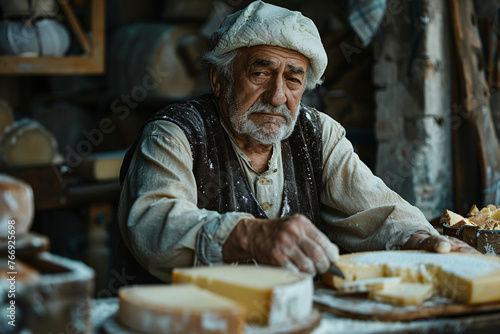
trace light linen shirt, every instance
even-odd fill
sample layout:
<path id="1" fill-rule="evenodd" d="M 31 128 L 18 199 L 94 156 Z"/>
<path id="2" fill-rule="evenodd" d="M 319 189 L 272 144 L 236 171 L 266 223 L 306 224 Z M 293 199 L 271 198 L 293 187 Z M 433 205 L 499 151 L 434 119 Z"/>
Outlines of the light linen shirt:
<path id="1" fill-rule="evenodd" d="M 172 268 L 222 262 L 222 246 L 238 221 L 243 218 L 255 218 L 250 214 L 242 212 L 221 213 L 197 208 L 197 187 L 193 171 L 193 161 L 190 144 L 182 130 L 176 124 L 163 120 L 157 120 L 146 125 L 123 184 L 119 207 L 118 218 L 123 239 L 138 261 L 152 274 L 165 281 L 170 281 Z M 386 186 L 382 180 L 374 175 L 353 150 L 353 145 L 345 138 L 345 130 L 340 124 L 324 113 L 320 113 L 323 149 L 323 170 L 321 188 L 322 217 L 325 223 L 325 232 L 331 240 L 349 251 L 396 249 L 405 244 L 411 235 L 417 232 L 438 233 L 429 223 L 419 209 L 411 205 Z M 282 165 L 280 144 L 275 144 L 267 172 L 259 173 L 253 168 L 250 160 L 238 146 L 232 134 L 221 120 L 256 199 L 261 205 L 269 218 L 277 217 L 281 211 L 284 173 Z"/>

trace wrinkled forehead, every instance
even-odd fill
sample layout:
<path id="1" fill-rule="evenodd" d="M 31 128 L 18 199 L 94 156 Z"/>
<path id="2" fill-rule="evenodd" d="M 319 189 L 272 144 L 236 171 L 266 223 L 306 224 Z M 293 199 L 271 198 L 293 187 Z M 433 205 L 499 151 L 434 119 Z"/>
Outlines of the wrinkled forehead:
<path id="1" fill-rule="evenodd" d="M 308 68 L 309 62 L 308 58 L 297 51 L 280 47 L 263 45 L 241 48 L 238 51 L 237 59 L 240 63 L 242 68 L 246 69 L 253 68 L 268 68 L 272 69 L 285 66 L 285 69 L 297 74 L 305 74 Z"/>

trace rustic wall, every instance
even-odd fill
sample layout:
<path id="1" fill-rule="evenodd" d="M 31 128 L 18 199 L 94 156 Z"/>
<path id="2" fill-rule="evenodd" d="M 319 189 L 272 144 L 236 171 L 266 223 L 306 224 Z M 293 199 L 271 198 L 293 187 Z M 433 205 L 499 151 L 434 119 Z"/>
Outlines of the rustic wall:
<path id="1" fill-rule="evenodd" d="M 445 208 L 451 208 L 453 203 L 452 192 L 453 183 L 450 116 L 451 112 L 451 71 L 450 54 L 452 39 L 446 2 L 426 0 L 415 1 L 401 0 L 388 0 L 386 17 L 382 25 L 382 32 L 374 42 L 375 65 L 374 70 L 374 82 L 378 88 L 376 92 L 376 135 L 379 143 L 377 155 L 377 165 L 376 172 L 387 184 L 404 198 L 421 209 L 429 220 L 440 216 Z"/>

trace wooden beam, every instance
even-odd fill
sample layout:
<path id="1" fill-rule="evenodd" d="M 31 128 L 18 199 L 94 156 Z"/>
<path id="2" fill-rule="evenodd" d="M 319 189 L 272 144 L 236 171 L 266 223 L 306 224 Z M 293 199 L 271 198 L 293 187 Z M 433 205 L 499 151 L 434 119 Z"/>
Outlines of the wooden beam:
<path id="1" fill-rule="evenodd" d="M 58 1 L 64 12 L 69 22 L 72 29 L 81 45 L 83 49 L 86 53 L 91 53 L 91 48 L 90 43 L 86 36 L 84 31 L 74 13 L 68 1 L 62 0 L 64 1 Z"/>
<path id="2" fill-rule="evenodd" d="M 69 56 L 65 57 L 38 57 L 34 58 L 12 57 L 0 57 L 0 74 L 10 75 L 15 74 L 15 75 L 64 74 L 102 74 L 104 69 L 103 64 L 99 59 L 99 57 L 79 56 Z"/>
<path id="3" fill-rule="evenodd" d="M 92 40 L 91 44 L 92 48 L 92 53 L 91 55 L 95 63 L 95 66 L 101 69 L 103 73 L 105 69 L 105 0 L 92 0 L 91 13 L 92 20 L 91 24 Z"/>

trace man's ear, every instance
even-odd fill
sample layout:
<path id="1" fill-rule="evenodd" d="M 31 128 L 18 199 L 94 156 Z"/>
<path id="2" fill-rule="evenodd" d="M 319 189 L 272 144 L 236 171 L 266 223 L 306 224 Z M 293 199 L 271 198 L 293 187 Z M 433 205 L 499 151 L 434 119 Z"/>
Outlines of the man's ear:
<path id="1" fill-rule="evenodd" d="M 220 94 L 222 87 L 222 78 L 214 66 L 210 66 L 210 82 L 212 91 L 214 95 L 218 98 Z"/>

